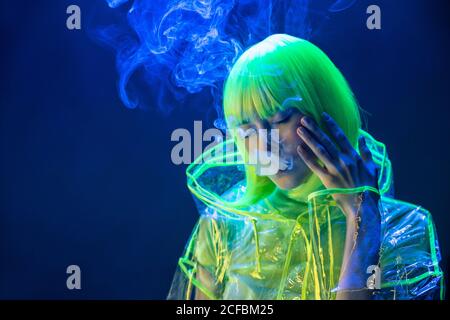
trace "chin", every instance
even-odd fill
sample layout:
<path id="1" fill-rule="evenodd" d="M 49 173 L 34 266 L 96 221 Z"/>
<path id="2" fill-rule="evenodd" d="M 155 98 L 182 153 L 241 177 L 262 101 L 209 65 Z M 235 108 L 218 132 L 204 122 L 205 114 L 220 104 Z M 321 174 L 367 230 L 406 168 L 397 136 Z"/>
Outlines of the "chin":
<path id="1" fill-rule="evenodd" d="M 301 181 L 292 177 L 284 177 L 277 179 L 273 179 L 273 182 L 276 184 L 279 189 L 284 190 L 290 190 L 295 188 L 301 184 Z"/>
<path id="2" fill-rule="evenodd" d="M 284 190 L 290 190 L 295 188 L 299 186 L 306 181 L 306 180 L 312 173 L 311 171 L 305 168 L 300 169 L 296 168 L 296 169 L 288 173 L 280 173 L 272 178 L 272 181 L 276 184 L 279 189 Z"/>

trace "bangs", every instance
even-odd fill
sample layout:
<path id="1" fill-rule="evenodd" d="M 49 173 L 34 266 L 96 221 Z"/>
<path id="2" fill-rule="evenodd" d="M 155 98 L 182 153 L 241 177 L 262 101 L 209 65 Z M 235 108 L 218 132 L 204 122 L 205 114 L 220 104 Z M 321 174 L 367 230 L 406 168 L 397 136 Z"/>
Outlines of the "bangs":
<path id="1" fill-rule="evenodd" d="M 252 47 L 248 52 L 244 53 L 234 66 L 226 82 L 224 90 L 224 112 L 228 126 L 232 128 L 249 122 L 256 117 L 262 119 L 266 119 L 272 116 L 277 112 L 285 109 L 289 107 L 295 107 L 299 108 L 299 103 L 302 99 L 299 90 L 298 82 L 302 79 L 295 79 L 295 66 L 291 65 L 284 59 L 282 64 L 278 53 L 277 55 L 267 53 L 267 48 Z"/>

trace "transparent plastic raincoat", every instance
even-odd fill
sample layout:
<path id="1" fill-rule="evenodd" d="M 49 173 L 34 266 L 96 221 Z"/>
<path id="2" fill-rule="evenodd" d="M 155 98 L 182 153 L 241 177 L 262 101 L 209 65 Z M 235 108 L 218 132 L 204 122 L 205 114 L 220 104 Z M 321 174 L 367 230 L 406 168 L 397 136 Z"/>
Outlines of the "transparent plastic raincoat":
<path id="1" fill-rule="evenodd" d="M 242 168 L 243 164 L 237 161 L 224 163 L 223 159 L 211 157 L 206 161 L 194 163 L 187 168 L 188 185 L 197 203 L 200 215 L 177 266 L 174 278 L 167 299 L 192 299 L 196 297 L 218 299 L 333 299 L 337 296 L 334 290 L 338 284 L 345 239 L 346 223 L 345 216 L 333 200 L 330 193 L 325 189 L 310 194 L 307 201 L 293 204 L 289 201 L 276 207 L 268 198 L 250 207 L 238 210 L 227 204 L 239 198 L 245 192 L 245 175 Z M 439 266 L 440 254 L 434 225 L 430 213 L 420 206 L 394 199 L 392 170 L 385 145 L 377 141 L 365 131 L 360 130 L 379 167 L 379 186 L 380 198 L 378 205 L 381 216 L 381 243 L 379 265 L 381 276 L 381 285 L 374 293 L 374 299 L 438 299 L 443 297 L 443 275 Z"/>

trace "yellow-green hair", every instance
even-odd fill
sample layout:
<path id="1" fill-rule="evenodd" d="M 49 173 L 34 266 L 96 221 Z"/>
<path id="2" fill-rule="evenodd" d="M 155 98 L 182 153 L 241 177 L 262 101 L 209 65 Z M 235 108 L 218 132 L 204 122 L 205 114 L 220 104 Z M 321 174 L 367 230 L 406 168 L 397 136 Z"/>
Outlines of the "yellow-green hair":
<path id="1" fill-rule="evenodd" d="M 314 118 L 322 129 L 326 130 L 322 125 L 321 114 L 325 111 L 336 120 L 354 147 L 357 145 L 358 134 L 361 124 L 358 104 L 348 84 L 343 75 L 323 51 L 308 41 L 284 34 L 276 34 L 270 36 L 246 50 L 236 62 L 232 68 L 224 86 L 224 113 L 228 128 L 233 128 L 257 115 L 260 119 L 266 119 L 283 108 L 292 107 L 298 108 L 301 112 Z M 276 189 L 275 184 L 267 177 L 257 176 L 254 167 L 246 165 L 245 169 L 247 186 L 245 196 L 239 201 L 239 205 L 250 205 L 266 197 Z M 321 183 L 316 175 L 312 175 L 303 184 L 288 192 L 289 196 L 299 200 L 306 199 L 308 194 L 321 187 Z M 240 153 L 247 159 L 244 147 L 239 139 L 234 135 L 235 142 Z"/>

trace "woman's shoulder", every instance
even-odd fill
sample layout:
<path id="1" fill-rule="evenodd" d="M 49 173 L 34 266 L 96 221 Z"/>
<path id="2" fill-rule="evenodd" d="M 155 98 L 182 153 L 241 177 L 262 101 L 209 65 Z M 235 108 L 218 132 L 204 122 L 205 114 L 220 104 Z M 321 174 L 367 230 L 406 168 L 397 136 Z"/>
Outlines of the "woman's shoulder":
<path id="1" fill-rule="evenodd" d="M 418 251 L 432 253 L 437 244 L 435 229 L 431 213 L 426 209 L 420 205 L 388 197 L 382 197 L 380 203 L 380 209 L 382 226 L 382 230 L 385 246 L 395 250 L 397 255 L 402 248 L 408 248 L 408 250 L 417 249 Z"/>
<path id="2" fill-rule="evenodd" d="M 438 260 L 440 260 L 439 246 L 434 224 L 431 213 L 422 206 L 393 198 L 381 197 L 380 207 L 383 239 L 382 243 L 383 259 L 385 264 L 400 264 L 426 268 L 437 268 Z"/>
<path id="3" fill-rule="evenodd" d="M 382 196 L 380 200 L 380 210 L 382 218 L 382 223 L 389 227 L 398 226 L 402 226 L 407 229 L 420 226 L 427 228 L 430 223 L 432 223 L 432 217 L 430 211 L 423 207 L 423 206 L 389 197 Z M 405 231 L 407 230 L 403 229 L 401 230 Z"/>
<path id="4" fill-rule="evenodd" d="M 439 265 L 441 259 L 438 241 L 431 213 L 422 206 L 388 197 L 382 197 L 380 203 L 380 210 L 382 217 L 382 240 L 380 254 L 380 263 L 386 288 L 393 287 L 399 296 L 412 297 L 419 297 L 428 295 L 440 288 L 439 284 L 442 278 L 442 272 Z"/>

